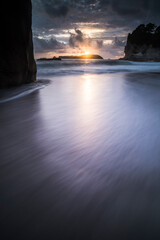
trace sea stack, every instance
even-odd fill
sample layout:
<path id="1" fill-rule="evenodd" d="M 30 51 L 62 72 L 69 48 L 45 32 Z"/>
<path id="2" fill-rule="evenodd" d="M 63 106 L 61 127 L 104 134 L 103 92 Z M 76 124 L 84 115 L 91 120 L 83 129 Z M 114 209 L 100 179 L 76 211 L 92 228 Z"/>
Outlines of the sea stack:
<path id="1" fill-rule="evenodd" d="M 150 23 L 146 25 L 142 24 L 137 27 L 132 33 L 129 33 L 126 46 L 125 47 L 125 55 L 124 59 L 126 60 L 135 61 L 160 61 L 160 26 L 158 27 L 151 23 Z"/>
<path id="2" fill-rule="evenodd" d="M 34 58 L 33 52 L 32 31 L 31 24 L 32 26 L 32 7 L 31 0 L 18 0 L 14 1 L 4 1 L 1 3 L 0 14 L 1 37 L 0 42 L 0 88 L 3 88 L 13 86 L 17 86 L 21 84 L 28 83 L 32 82 L 36 80 L 36 64 Z"/>

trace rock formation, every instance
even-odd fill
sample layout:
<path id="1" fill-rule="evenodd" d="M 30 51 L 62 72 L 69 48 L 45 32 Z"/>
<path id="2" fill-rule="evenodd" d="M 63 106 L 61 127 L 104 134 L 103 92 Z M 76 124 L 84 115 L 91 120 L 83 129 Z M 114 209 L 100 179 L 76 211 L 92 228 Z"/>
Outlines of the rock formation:
<path id="1" fill-rule="evenodd" d="M 77 55 L 69 56 L 60 56 L 61 59 L 103 59 L 100 55 L 90 54 L 86 54 L 88 55 L 84 55 L 76 56 Z"/>
<path id="2" fill-rule="evenodd" d="M 135 61 L 160 61 L 160 26 L 158 27 L 151 23 L 150 23 L 145 26 L 144 24 L 139 25 L 131 34 L 129 33 L 126 46 L 125 49 L 125 55 L 124 59 L 126 60 Z"/>
<path id="3" fill-rule="evenodd" d="M 33 54 L 32 31 L 31 27 L 32 19 L 32 9 L 31 0 L 16 0 L 14 1 L 2 1 L 0 9 L 0 24 L 1 28 L 0 29 L 1 33 L 0 46 L 0 88 L 14 86 L 35 81 L 36 79 L 36 66 Z"/>

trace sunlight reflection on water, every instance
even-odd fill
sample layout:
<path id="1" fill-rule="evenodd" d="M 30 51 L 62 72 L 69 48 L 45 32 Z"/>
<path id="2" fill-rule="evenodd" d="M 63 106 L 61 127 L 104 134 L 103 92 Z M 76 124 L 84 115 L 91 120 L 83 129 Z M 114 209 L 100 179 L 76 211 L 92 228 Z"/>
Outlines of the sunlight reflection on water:
<path id="1" fill-rule="evenodd" d="M 159 239 L 160 235 L 159 225 L 160 213 L 159 203 L 160 199 L 160 190 L 159 186 L 160 180 L 160 130 L 159 126 L 160 118 L 160 92 L 159 75 L 140 73 L 142 74 L 108 74 L 98 75 L 86 73 L 88 74 L 52 77 L 51 84 L 37 92 L 4 104 L 0 105 L 2 113 L 0 117 L 1 129 L 0 135 L 1 139 L 1 161 L 0 165 L 2 171 L 0 185 L 2 195 L 1 200 L 2 225 L 6 235 L 14 238 L 17 234 L 22 239 L 79 239 L 95 240 L 104 239 L 114 240 L 121 239 L 128 240 Z"/>

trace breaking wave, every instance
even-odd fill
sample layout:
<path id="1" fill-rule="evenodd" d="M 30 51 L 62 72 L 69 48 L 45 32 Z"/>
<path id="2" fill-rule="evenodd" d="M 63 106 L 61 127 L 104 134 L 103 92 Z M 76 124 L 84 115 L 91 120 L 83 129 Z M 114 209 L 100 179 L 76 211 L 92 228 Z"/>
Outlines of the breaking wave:
<path id="1" fill-rule="evenodd" d="M 117 60 L 63 60 L 61 61 L 44 61 L 38 62 L 37 60 L 38 72 L 38 76 L 40 77 L 62 75 L 86 74 L 99 74 L 114 73 L 127 72 L 125 73 L 132 72 L 160 72 L 160 63 L 158 62 L 136 62 Z"/>
<path id="2" fill-rule="evenodd" d="M 39 80 L 34 83 L 28 84 L 27 84 L 17 87 L 10 88 L 8 89 L 4 89 L 0 90 L 0 104 L 3 103 L 5 103 L 14 100 L 18 98 L 23 97 L 36 91 L 44 87 L 50 83 L 50 81 L 48 80 Z"/>

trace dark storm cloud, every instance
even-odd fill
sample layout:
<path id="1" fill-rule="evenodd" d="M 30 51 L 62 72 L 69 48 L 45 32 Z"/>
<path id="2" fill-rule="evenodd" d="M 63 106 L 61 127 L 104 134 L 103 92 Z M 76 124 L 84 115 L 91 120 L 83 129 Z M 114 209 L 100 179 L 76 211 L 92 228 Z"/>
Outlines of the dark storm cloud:
<path id="1" fill-rule="evenodd" d="M 87 47 L 89 47 L 102 48 L 103 44 L 103 42 L 104 41 L 100 40 L 93 39 L 89 37 L 80 30 L 79 29 L 75 29 L 75 33 L 70 33 L 69 43 L 70 47 L 75 48 L 80 48 L 84 46 Z"/>
<path id="2" fill-rule="evenodd" d="M 102 48 L 103 46 L 103 40 L 96 40 L 97 48 Z"/>
<path id="3" fill-rule="evenodd" d="M 96 44 L 97 48 L 103 48 L 104 45 L 102 40 L 109 39 L 113 39 L 114 37 L 118 37 L 118 40 L 114 41 L 114 49 L 119 47 L 124 48 L 124 42 L 120 42 L 121 37 L 126 39 L 128 32 L 131 32 L 138 25 L 142 23 L 147 24 L 145 23 L 152 22 L 156 24 L 156 25 L 160 25 L 160 0 L 32 0 L 33 6 L 33 32 L 38 34 L 42 36 L 49 35 L 51 28 L 53 33 L 59 34 L 62 41 L 66 41 L 66 39 L 62 39 L 64 29 L 66 33 L 71 29 L 80 29 L 79 32 L 72 33 L 68 38 L 70 47 L 77 48 L 85 43 L 86 44 L 90 45 L 94 42 L 90 38 L 92 37 L 97 40 Z M 88 37 L 83 34 L 83 28 L 80 27 L 84 24 L 91 24 L 94 23 L 93 28 L 105 29 L 102 33 L 97 36 L 92 36 Z"/>
<path id="4" fill-rule="evenodd" d="M 114 39 L 112 44 L 113 44 L 114 47 L 124 47 L 126 43 L 126 41 L 125 40 L 121 40 L 117 37 L 114 38 L 116 39 Z"/>
<path id="5" fill-rule="evenodd" d="M 33 10 L 39 6 L 41 6 L 51 18 L 62 17 L 66 17 L 65 24 L 67 20 L 68 26 L 71 23 L 77 22 L 96 21 L 100 23 L 105 24 L 111 27 L 122 26 L 132 26 L 138 22 L 144 22 L 148 21 L 153 20 L 158 23 L 160 19 L 159 15 L 160 7 L 160 1 L 158 0 L 98 0 L 78 0 L 80 1 L 74 0 L 33 0 Z M 43 21 L 43 19 L 40 20 Z"/>
<path id="6" fill-rule="evenodd" d="M 52 17 L 57 17 L 66 16 L 69 10 L 69 7 L 67 1 L 59 0 L 55 0 L 51 1 L 41 0 L 43 6 L 47 13 Z"/>
<path id="7" fill-rule="evenodd" d="M 51 51 L 63 49 L 65 48 L 65 44 L 60 42 L 53 38 L 49 39 L 50 40 L 46 39 L 40 39 L 39 37 L 35 37 L 33 38 L 36 54 L 37 52 L 40 53 L 49 52 Z"/>
<path id="8" fill-rule="evenodd" d="M 70 33 L 69 44 L 71 47 L 77 47 L 82 43 L 86 40 L 85 39 L 84 35 L 80 30 L 76 29 L 75 30 L 75 35 L 74 33 Z"/>

